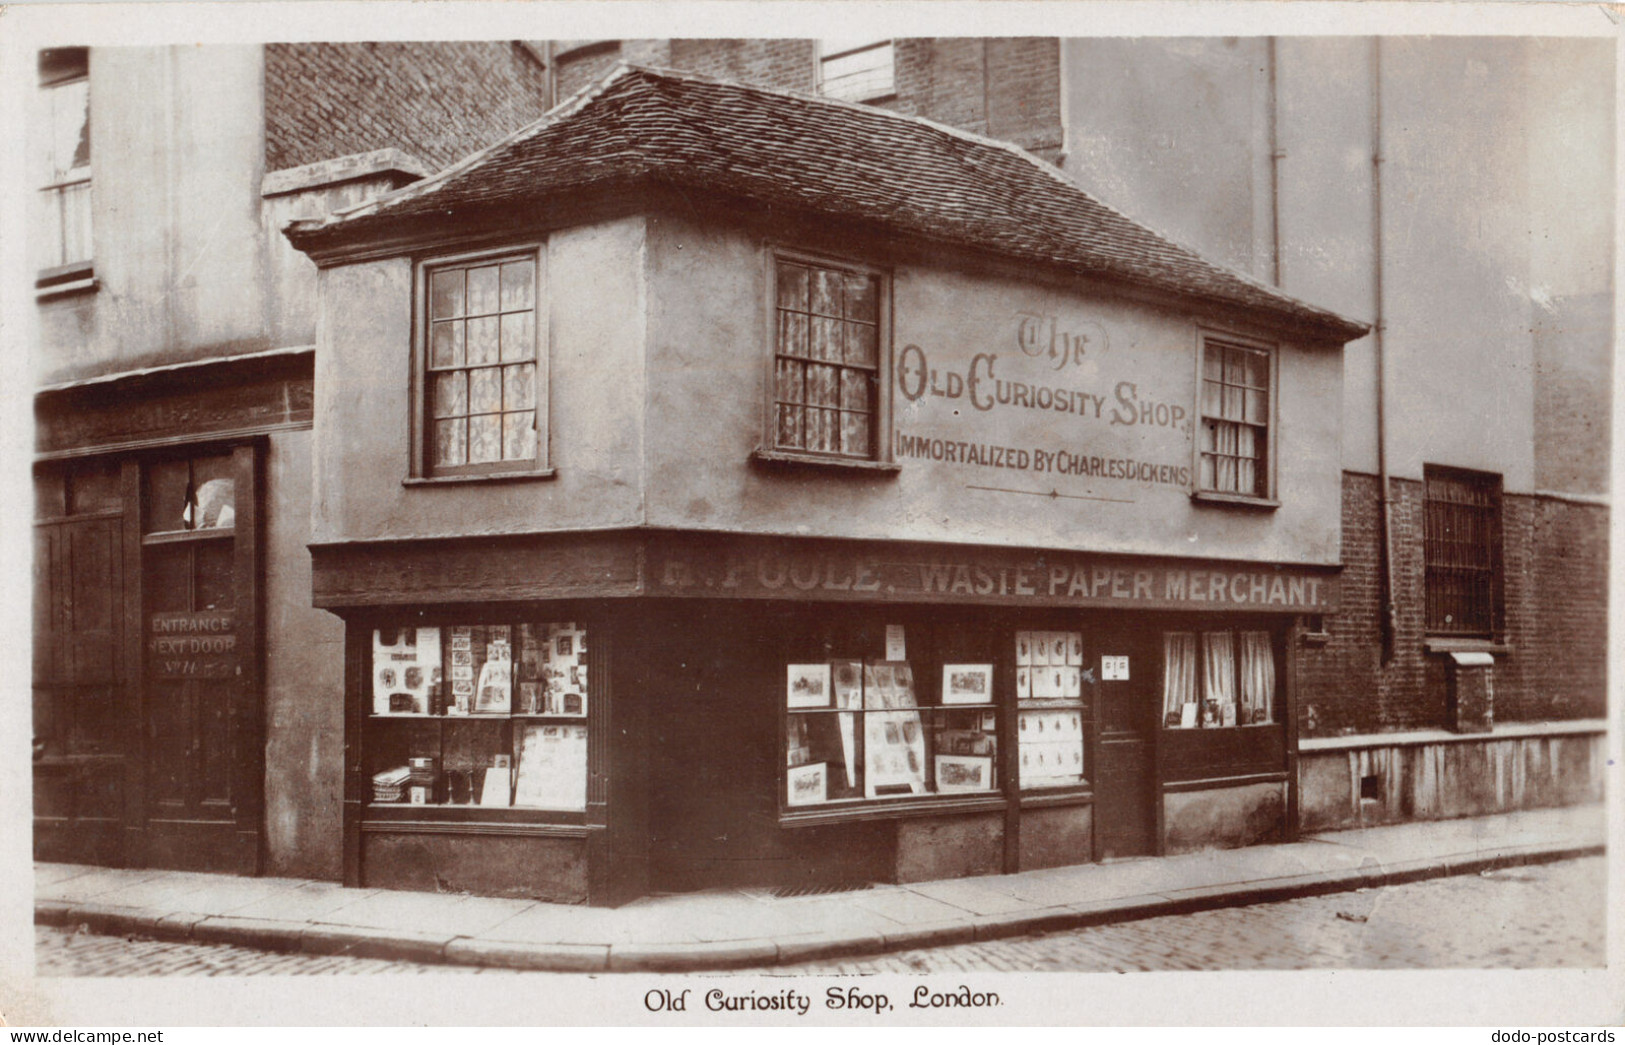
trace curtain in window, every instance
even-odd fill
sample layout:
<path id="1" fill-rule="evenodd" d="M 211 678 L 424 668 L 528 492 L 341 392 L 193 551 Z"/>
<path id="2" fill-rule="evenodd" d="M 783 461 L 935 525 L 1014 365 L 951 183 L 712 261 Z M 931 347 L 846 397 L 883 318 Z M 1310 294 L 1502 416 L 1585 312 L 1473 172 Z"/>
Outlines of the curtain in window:
<path id="1" fill-rule="evenodd" d="M 1236 701 L 1236 670 L 1234 634 L 1228 631 L 1203 633 L 1204 656 L 1204 699 L 1217 705 L 1207 707 L 1208 724 L 1216 726 L 1226 724 L 1224 705 L 1234 705 Z M 1233 710 L 1227 723 L 1233 725 L 1235 720 Z"/>
<path id="2" fill-rule="evenodd" d="M 1263 631 L 1241 632 L 1241 654 L 1240 673 L 1242 692 L 1243 724 L 1273 721 L 1273 698 L 1275 690 L 1275 667 L 1270 633 Z"/>
<path id="3" fill-rule="evenodd" d="M 1165 660 L 1164 671 L 1164 717 L 1172 716 L 1177 724 L 1184 704 L 1195 702 L 1196 664 L 1196 637 L 1194 633 L 1164 633 Z"/>

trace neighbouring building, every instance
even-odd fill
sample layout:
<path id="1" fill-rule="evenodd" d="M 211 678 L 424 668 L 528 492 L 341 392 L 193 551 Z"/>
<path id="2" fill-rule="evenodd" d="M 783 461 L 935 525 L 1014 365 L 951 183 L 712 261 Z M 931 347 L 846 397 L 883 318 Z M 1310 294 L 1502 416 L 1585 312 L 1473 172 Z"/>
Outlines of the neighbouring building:
<path id="1" fill-rule="evenodd" d="M 1304 830 L 1596 800 L 1602 787 L 1611 321 L 1612 49 L 1587 40 L 1069 40 L 1018 39 L 678 40 L 58 50 L 41 56 L 41 236 L 35 699 L 36 852 L 43 858 L 341 877 L 352 883 L 614 903 L 645 892 L 746 883 L 788 888 L 960 876 L 1292 838 Z M 138 135 L 156 111 L 177 132 Z"/>
<path id="2" fill-rule="evenodd" d="M 342 626 L 310 603 L 311 462 L 316 272 L 280 235 L 286 221 L 359 201 L 416 179 L 534 119 L 547 107 L 544 65 L 527 44 L 473 43 L 59 48 L 41 52 L 31 152 L 39 204 L 32 245 L 37 255 L 35 617 L 33 676 L 35 852 L 44 859 L 337 878 L 340 872 Z"/>

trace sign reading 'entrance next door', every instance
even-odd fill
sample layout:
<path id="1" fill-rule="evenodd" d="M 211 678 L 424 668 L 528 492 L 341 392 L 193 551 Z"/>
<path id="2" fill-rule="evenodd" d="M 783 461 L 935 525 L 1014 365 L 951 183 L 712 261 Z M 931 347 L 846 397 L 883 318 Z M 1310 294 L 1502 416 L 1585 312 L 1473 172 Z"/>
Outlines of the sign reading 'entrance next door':
<path id="1" fill-rule="evenodd" d="M 234 677 L 237 667 L 237 642 L 231 613 L 211 612 L 156 614 L 149 616 L 147 646 L 149 671 L 158 679 L 220 679 Z"/>
<path id="2" fill-rule="evenodd" d="M 1037 553 L 983 549 L 915 556 L 904 550 L 870 553 L 775 546 L 756 551 L 737 548 L 676 549 L 651 555 L 650 586 L 655 593 L 682 596 L 1020 604 L 1311 613 L 1329 613 L 1337 607 L 1337 579 L 1334 573 L 1266 564 L 1183 563 L 1176 561 L 1055 552 Z"/>

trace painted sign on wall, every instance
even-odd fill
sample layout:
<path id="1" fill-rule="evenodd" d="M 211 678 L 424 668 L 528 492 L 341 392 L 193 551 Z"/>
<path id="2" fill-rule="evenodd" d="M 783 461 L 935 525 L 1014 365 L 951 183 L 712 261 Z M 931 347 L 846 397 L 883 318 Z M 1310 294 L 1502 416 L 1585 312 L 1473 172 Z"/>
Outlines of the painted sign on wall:
<path id="1" fill-rule="evenodd" d="M 936 463 L 972 490 L 1133 503 L 1152 491 L 1184 492 L 1190 489 L 1194 402 L 1193 349 L 1187 328 L 1150 322 L 1144 315 L 1107 306 L 1089 310 L 1057 297 L 1035 293 L 1021 296 L 1002 309 L 961 310 L 952 324 L 935 323 L 931 329 L 910 330 L 901 323 L 916 312 L 900 306 L 895 388 L 899 397 L 892 455 L 900 462 L 918 461 Z"/>
<path id="2" fill-rule="evenodd" d="M 149 671 L 158 679 L 222 679 L 237 675 L 237 642 L 231 613 L 211 612 L 154 614 L 149 617 L 147 646 Z"/>

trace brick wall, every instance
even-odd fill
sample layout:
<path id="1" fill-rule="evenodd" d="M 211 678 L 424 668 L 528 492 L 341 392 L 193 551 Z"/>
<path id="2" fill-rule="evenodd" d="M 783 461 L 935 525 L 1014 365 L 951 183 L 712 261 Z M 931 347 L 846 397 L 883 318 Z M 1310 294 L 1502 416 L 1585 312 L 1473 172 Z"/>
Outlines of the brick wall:
<path id="1" fill-rule="evenodd" d="M 1011 142 L 1054 162 L 1059 157 L 1062 145 L 1060 63 L 1059 41 L 1054 38 L 921 38 L 896 41 L 897 98 L 889 107 Z"/>
<path id="2" fill-rule="evenodd" d="M 1424 654 L 1423 484 L 1413 480 L 1392 480 L 1394 574 L 1397 627 L 1393 660 L 1384 666 L 1381 649 L 1380 509 L 1376 476 L 1345 472 L 1343 482 L 1342 612 L 1326 618 L 1329 642 L 1300 650 L 1298 679 L 1303 737 L 1444 727 L 1447 678 L 1443 656 Z M 1608 514 L 1606 508 L 1545 497 L 1509 494 L 1503 498 L 1505 642 L 1513 652 L 1495 659 L 1495 716 L 1497 723 L 1602 717 L 1605 707 Z"/>
<path id="3" fill-rule="evenodd" d="M 816 44 L 811 39 L 675 39 L 670 42 L 671 67 L 708 76 L 782 89 L 811 92 L 816 89 Z"/>
<path id="4" fill-rule="evenodd" d="M 600 41 L 591 46 L 562 50 L 554 59 L 557 78 L 557 99 L 565 101 L 589 86 L 621 62 L 656 67 L 669 67 L 672 63 L 670 40 L 643 39 L 639 40 Z"/>
<path id="5" fill-rule="evenodd" d="M 879 105 L 1013 142 L 1052 161 L 1058 158 L 1062 144 L 1059 41 L 1053 38 L 915 38 L 895 40 L 896 96 Z M 671 39 L 664 63 L 656 52 L 641 58 L 628 53 L 638 42 L 626 41 L 618 53 L 594 55 L 576 65 L 560 62 L 561 97 L 568 93 L 564 86 L 583 84 L 623 55 L 630 61 L 647 61 L 709 76 L 778 88 L 810 92 L 816 89 L 816 49 L 814 41 L 802 39 Z"/>
<path id="6" fill-rule="evenodd" d="M 543 67 L 512 42 L 467 42 L 459 43 L 348 43 L 270 44 L 265 47 L 266 171 L 275 171 L 350 154 L 394 146 L 434 167 L 442 167 L 537 119 L 545 110 L 546 79 Z"/>

